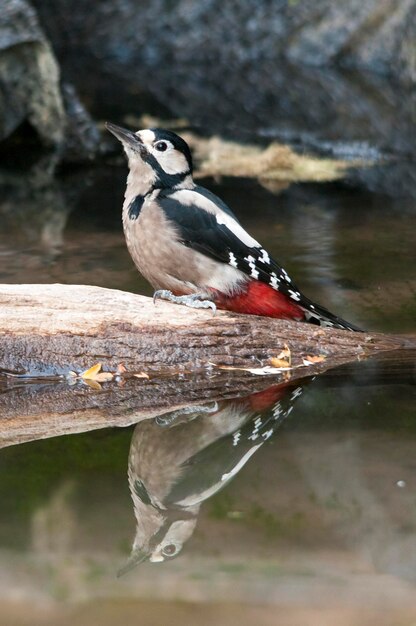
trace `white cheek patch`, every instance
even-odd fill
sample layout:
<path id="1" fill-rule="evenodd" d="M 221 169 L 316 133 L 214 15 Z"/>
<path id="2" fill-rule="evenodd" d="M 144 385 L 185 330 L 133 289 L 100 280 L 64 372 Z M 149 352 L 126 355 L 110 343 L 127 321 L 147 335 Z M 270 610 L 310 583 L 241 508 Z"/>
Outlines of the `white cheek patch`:
<path id="1" fill-rule="evenodd" d="M 168 174 L 179 174 L 187 172 L 189 170 L 189 166 L 186 159 L 184 155 L 176 150 L 172 149 L 168 149 L 168 150 L 164 152 L 160 152 L 156 150 L 152 150 L 152 154 L 157 160 L 164 171 Z"/>
<path id="2" fill-rule="evenodd" d="M 159 553 L 154 553 L 156 554 L 152 554 L 149 558 L 149 561 L 153 563 L 162 562 L 164 561 L 164 559 L 163 555 Z"/>

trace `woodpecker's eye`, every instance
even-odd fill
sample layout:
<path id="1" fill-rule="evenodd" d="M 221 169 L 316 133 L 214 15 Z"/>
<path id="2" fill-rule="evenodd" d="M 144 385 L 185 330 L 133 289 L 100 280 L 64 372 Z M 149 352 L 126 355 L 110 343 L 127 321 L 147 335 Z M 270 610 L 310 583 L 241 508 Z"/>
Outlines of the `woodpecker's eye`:
<path id="1" fill-rule="evenodd" d="M 160 152 L 166 151 L 166 150 L 168 147 L 167 143 L 163 141 L 160 141 L 155 144 L 155 148 L 159 151 L 162 151 Z"/>
<path id="2" fill-rule="evenodd" d="M 164 546 L 162 550 L 162 554 L 165 556 L 171 556 L 175 555 L 179 547 L 172 543 L 165 546 Z"/>

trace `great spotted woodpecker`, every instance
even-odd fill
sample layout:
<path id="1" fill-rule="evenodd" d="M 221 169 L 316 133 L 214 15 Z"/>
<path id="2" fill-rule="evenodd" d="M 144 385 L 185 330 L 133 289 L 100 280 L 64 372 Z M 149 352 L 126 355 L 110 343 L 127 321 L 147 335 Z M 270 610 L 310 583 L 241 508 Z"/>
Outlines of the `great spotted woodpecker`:
<path id="1" fill-rule="evenodd" d="M 277 429 L 291 413 L 298 398 L 302 395 L 304 387 L 314 379 L 304 379 L 299 381 L 279 383 L 248 396 L 202 406 L 195 406 L 165 414 L 153 419 L 144 419 L 135 428 L 130 447 L 128 473 L 130 490 L 137 522 L 134 542 L 130 558 L 118 575 L 122 575 L 143 561 L 159 562 L 168 561 L 177 556 L 194 532 L 200 508 L 204 501 L 213 496 L 230 482 L 262 446 L 271 439 Z"/>
<path id="2" fill-rule="evenodd" d="M 172 131 L 155 128 L 133 132 L 108 122 L 107 128 L 122 144 L 128 158 L 129 170 L 123 208 L 123 223 L 128 249 L 137 268 L 156 290 L 154 296 L 198 308 L 226 309 L 234 312 L 311 322 L 318 325 L 353 330 L 360 330 L 304 296 L 286 272 L 252 236 L 246 232 L 227 205 L 218 197 L 206 189 L 195 184 L 192 177 L 192 156 L 187 143 Z"/>

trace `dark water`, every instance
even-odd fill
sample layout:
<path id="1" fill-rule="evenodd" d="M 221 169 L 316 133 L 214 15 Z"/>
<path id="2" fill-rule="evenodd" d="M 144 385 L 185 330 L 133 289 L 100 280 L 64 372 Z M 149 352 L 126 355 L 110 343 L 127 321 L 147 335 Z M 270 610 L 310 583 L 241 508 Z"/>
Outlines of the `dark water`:
<path id="1" fill-rule="evenodd" d="M 0 464 L 0 622 L 6 624 L 144 624 L 181 624 L 384 625 L 416 623 L 416 468 L 415 353 L 408 352 L 339 368 L 313 379 L 262 381 L 255 393 L 239 391 L 231 400 L 218 399 L 152 418 L 119 420 L 113 406 L 106 420 L 75 423 L 66 437 L 57 412 L 53 431 L 40 432 L 18 409 L 2 414 Z M 243 223 L 281 261 L 309 295 L 357 324 L 379 331 L 414 333 L 416 309 L 415 205 L 340 187 L 297 186 L 277 197 L 248 181 L 224 181 L 220 187 L 211 185 L 235 210 Z M 103 171 L 69 175 L 54 185 L 27 187 L 11 177 L 0 202 L 0 282 L 87 283 L 151 294 L 151 290 L 136 273 L 126 251 L 119 221 L 125 171 L 110 167 Z M 30 396 L 34 409 L 45 390 L 0 388 L 2 399 Z M 101 391 L 85 388 L 82 392 L 100 397 Z M 232 398 L 230 379 L 226 379 L 227 395 Z M 131 569 L 118 579 L 118 570 Z M 64 393 L 82 393 L 77 387 Z"/>

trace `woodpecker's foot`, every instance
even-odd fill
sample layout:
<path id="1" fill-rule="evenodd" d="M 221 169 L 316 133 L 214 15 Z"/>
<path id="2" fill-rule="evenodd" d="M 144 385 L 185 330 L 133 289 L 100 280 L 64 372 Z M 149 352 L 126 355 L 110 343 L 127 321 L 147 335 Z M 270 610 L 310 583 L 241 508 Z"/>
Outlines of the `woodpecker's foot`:
<path id="1" fill-rule="evenodd" d="M 219 409 L 218 404 L 216 401 L 208 405 L 192 406 L 186 407 L 160 415 L 155 418 L 157 425 L 165 428 L 185 422 L 189 422 L 200 416 L 217 412 Z"/>
<path id="2" fill-rule="evenodd" d="M 182 304 L 189 307 L 194 308 L 211 308 L 215 315 L 216 311 L 216 307 L 215 303 L 209 300 L 203 299 L 205 294 L 199 294 L 197 293 L 188 295 L 180 296 L 175 296 L 171 291 L 167 290 L 157 290 L 153 296 L 153 302 L 155 303 L 158 298 L 163 299 L 178 304 Z"/>

